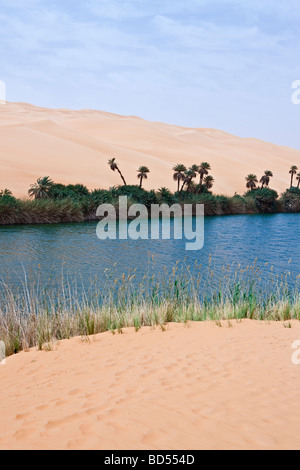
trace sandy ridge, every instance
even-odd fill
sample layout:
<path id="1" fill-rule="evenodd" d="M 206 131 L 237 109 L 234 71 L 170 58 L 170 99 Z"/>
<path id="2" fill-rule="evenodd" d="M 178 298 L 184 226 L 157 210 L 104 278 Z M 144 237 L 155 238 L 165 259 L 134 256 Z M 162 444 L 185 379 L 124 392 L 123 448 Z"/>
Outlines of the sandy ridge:
<path id="1" fill-rule="evenodd" d="M 154 122 L 149 122 L 136 117 L 124 116 L 93 110 L 82 110 L 78 111 L 41 108 L 24 103 L 8 103 L 0 107 L 0 160 L 1 172 L 0 187 L 8 187 L 18 196 L 26 196 L 29 186 L 40 176 L 49 176 L 56 181 L 64 183 L 84 183 L 91 189 L 102 187 L 107 188 L 120 183 L 119 174 L 111 172 L 107 164 L 109 158 L 116 157 L 128 184 L 137 184 L 136 174 L 137 168 L 143 164 L 149 166 L 151 173 L 149 179 L 145 184 L 146 188 L 168 187 L 174 191 L 177 187 L 172 178 L 172 168 L 174 164 L 183 162 L 187 165 L 207 161 L 211 162 L 216 183 L 214 187 L 214 192 L 231 195 L 235 192 L 243 193 L 245 189 L 245 175 L 254 172 L 260 177 L 267 168 L 275 173 L 271 184 L 278 192 L 282 192 L 289 184 L 288 170 L 292 164 L 300 165 L 300 150 L 277 146 L 273 144 L 250 138 L 244 139 L 213 129 L 194 129 Z"/>

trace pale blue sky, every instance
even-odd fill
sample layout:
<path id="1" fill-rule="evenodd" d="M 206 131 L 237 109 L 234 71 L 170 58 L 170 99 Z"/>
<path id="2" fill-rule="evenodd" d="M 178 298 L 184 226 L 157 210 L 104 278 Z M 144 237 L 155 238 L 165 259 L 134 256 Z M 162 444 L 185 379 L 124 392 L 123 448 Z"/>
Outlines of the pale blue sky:
<path id="1" fill-rule="evenodd" d="M 121 114 L 141 116 L 146 119 L 197 127 L 214 127 L 245 137 L 256 137 L 300 149 L 299 131 L 300 107 L 292 104 L 292 82 L 300 79 L 300 15 L 299 0 L 181 0 L 62 0 L 58 1 L 36 0 L 0 0 L 0 80 L 6 81 L 8 101 L 22 101 L 47 107 L 92 108 Z"/>

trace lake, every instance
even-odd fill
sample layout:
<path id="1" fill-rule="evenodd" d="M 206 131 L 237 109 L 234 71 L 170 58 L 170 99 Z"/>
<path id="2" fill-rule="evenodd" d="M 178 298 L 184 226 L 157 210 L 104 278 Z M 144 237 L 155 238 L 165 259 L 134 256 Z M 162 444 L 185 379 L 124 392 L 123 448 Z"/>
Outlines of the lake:
<path id="1" fill-rule="evenodd" d="M 246 266 L 258 258 L 258 263 L 265 270 L 273 269 L 279 274 L 288 270 L 295 275 L 299 275 L 300 257 L 300 214 L 265 214 L 205 217 L 205 241 L 203 249 L 199 251 L 185 251 L 186 240 L 99 240 L 96 235 L 97 222 L 73 224 L 26 226 L 0 226 L 0 254 L 1 278 L 14 286 L 23 282 L 25 275 L 33 282 L 38 279 L 44 285 L 55 287 L 61 282 L 62 274 L 70 279 L 78 279 L 86 287 L 94 277 L 100 279 L 114 266 L 114 275 L 119 276 L 135 269 L 138 277 L 143 275 L 149 269 L 155 272 L 161 272 L 166 268 L 169 272 L 177 261 L 193 267 L 196 262 L 204 267 L 208 265 L 210 257 L 213 268 L 218 272 L 223 266 L 240 264 Z"/>

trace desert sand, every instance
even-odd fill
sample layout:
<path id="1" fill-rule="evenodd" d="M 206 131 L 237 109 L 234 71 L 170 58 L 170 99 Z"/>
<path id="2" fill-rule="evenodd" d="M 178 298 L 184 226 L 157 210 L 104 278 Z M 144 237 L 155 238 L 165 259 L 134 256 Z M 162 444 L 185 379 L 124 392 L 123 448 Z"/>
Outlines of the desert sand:
<path id="1" fill-rule="evenodd" d="M 90 189 L 111 187 L 122 183 L 117 172 L 113 173 L 106 164 L 109 158 L 116 158 L 128 184 L 137 184 L 137 170 L 140 165 L 147 165 L 152 171 L 144 185 L 146 189 L 165 187 L 175 190 L 176 184 L 172 178 L 172 168 L 176 163 L 199 164 L 203 161 L 210 162 L 215 180 L 214 192 L 221 194 L 232 195 L 236 192 L 243 193 L 245 189 L 245 178 L 247 174 L 254 173 L 260 178 L 266 170 L 272 170 L 274 174 L 271 186 L 279 192 L 284 191 L 289 185 L 290 178 L 288 173 L 290 166 L 294 164 L 300 166 L 300 150 L 283 147 L 251 138 L 240 138 L 218 130 L 202 128 L 189 128 L 148 121 L 135 117 L 127 117 L 94 110 L 82 110 L 78 111 L 46 109 L 22 103 L 7 103 L 0 106 L 0 166 L 1 170 L 0 189 L 9 188 L 18 197 L 26 196 L 30 185 L 42 176 L 49 176 L 57 182 L 66 184 L 79 183 L 87 185 Z"/>
<path id="2" fill-rule="evenodd" d="M 143 328 L 137 333 L 132 329 L 125 329 L 122 334 L 108 332 L 88 339 L 75 338 L 54 344 L 52 351 L 38 351 L 34 349 L 8 358 L 6 365 L 0 366 L 0 418 L 0 449 L 97 449 L 114 450 L 137 449 L 161 450 L 224 449 L 300 449 L 300 367 L 292 364 L 292 343 L 300 338 L 300 322 L 293 321 L 292 328 L 284 328 L 283 323 L 269 323 L 246 320 L 241 322 L 223 322 L 220 328 L 213 322 L 168 325 L 164 333 L 161 328 Z"/>

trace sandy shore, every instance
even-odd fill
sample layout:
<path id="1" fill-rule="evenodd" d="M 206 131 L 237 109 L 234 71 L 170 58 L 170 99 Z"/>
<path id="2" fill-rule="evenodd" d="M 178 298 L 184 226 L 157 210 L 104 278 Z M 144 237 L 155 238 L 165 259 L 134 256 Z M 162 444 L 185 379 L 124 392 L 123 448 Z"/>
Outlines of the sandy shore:
<path id="1" fill-rule="evenodd" d="M 199 164 L 203 161 L 210 162 L 215 180 L 214 193 L 232 195 L 236 192 L 245 193 L 245 176 L 253 172 L 260 178 L 266 170 L 272 170 L 275 175 L 270 186 L 280 192 L 284 191 L 289 185 L 290 180 L 289 171 L 291 165 L 300 165 L 300 151 L 250 138 L 243 139 L 218 130 L 202 128 L 193 129 L 146 121 L 136 117 L 126 117 L 99 111 L 87 110 L 78 111 L 46 109 L 22 103 L 8 103 L 0 107 L 0 149 L 1 189 L 8 188 L 18 197 L 26 196 L 30 185 L 42 176 L 49 176 L 57 182 L 66 184 L 75 183 L 83 183 L 91 189 L 102 188 L 123 184 L 117 172 L 113 173 L 106 164 L 109 158 L 116 157 L 128 184 L 137 184 L 137 170 L 140 165 L 146 165 L 152 170 L 145 184 L 146 189 L 166 187 L 176 191 L 176 184 L 172 178 L 172 169 L 175 163 Z"/>
<path id="2" fill-rule="evenodd" d="M 0 367 L 0 412 L 1 418 L 0 449 L 165 449 L 300 449 L 300 367 L 292 364 L 292 343 L 300 338 L 300 322 L 292 322 L 292 329 L 285 328 L 281 322 L 270 324 L 244 320 L 242 323 L 232 322 L 232 327 L 225 321 L 221 329 L 214 323 L 191 323 L 187 325 L 168 324 L 167 330 L 144 328 L 137 333 L 132 329 L 126 329 L 123 334 L 104 333 L 86 340 L 76 338 L 56 344 L 51 352 L 31 350 L 8 358 L 6 365 Z"/>

